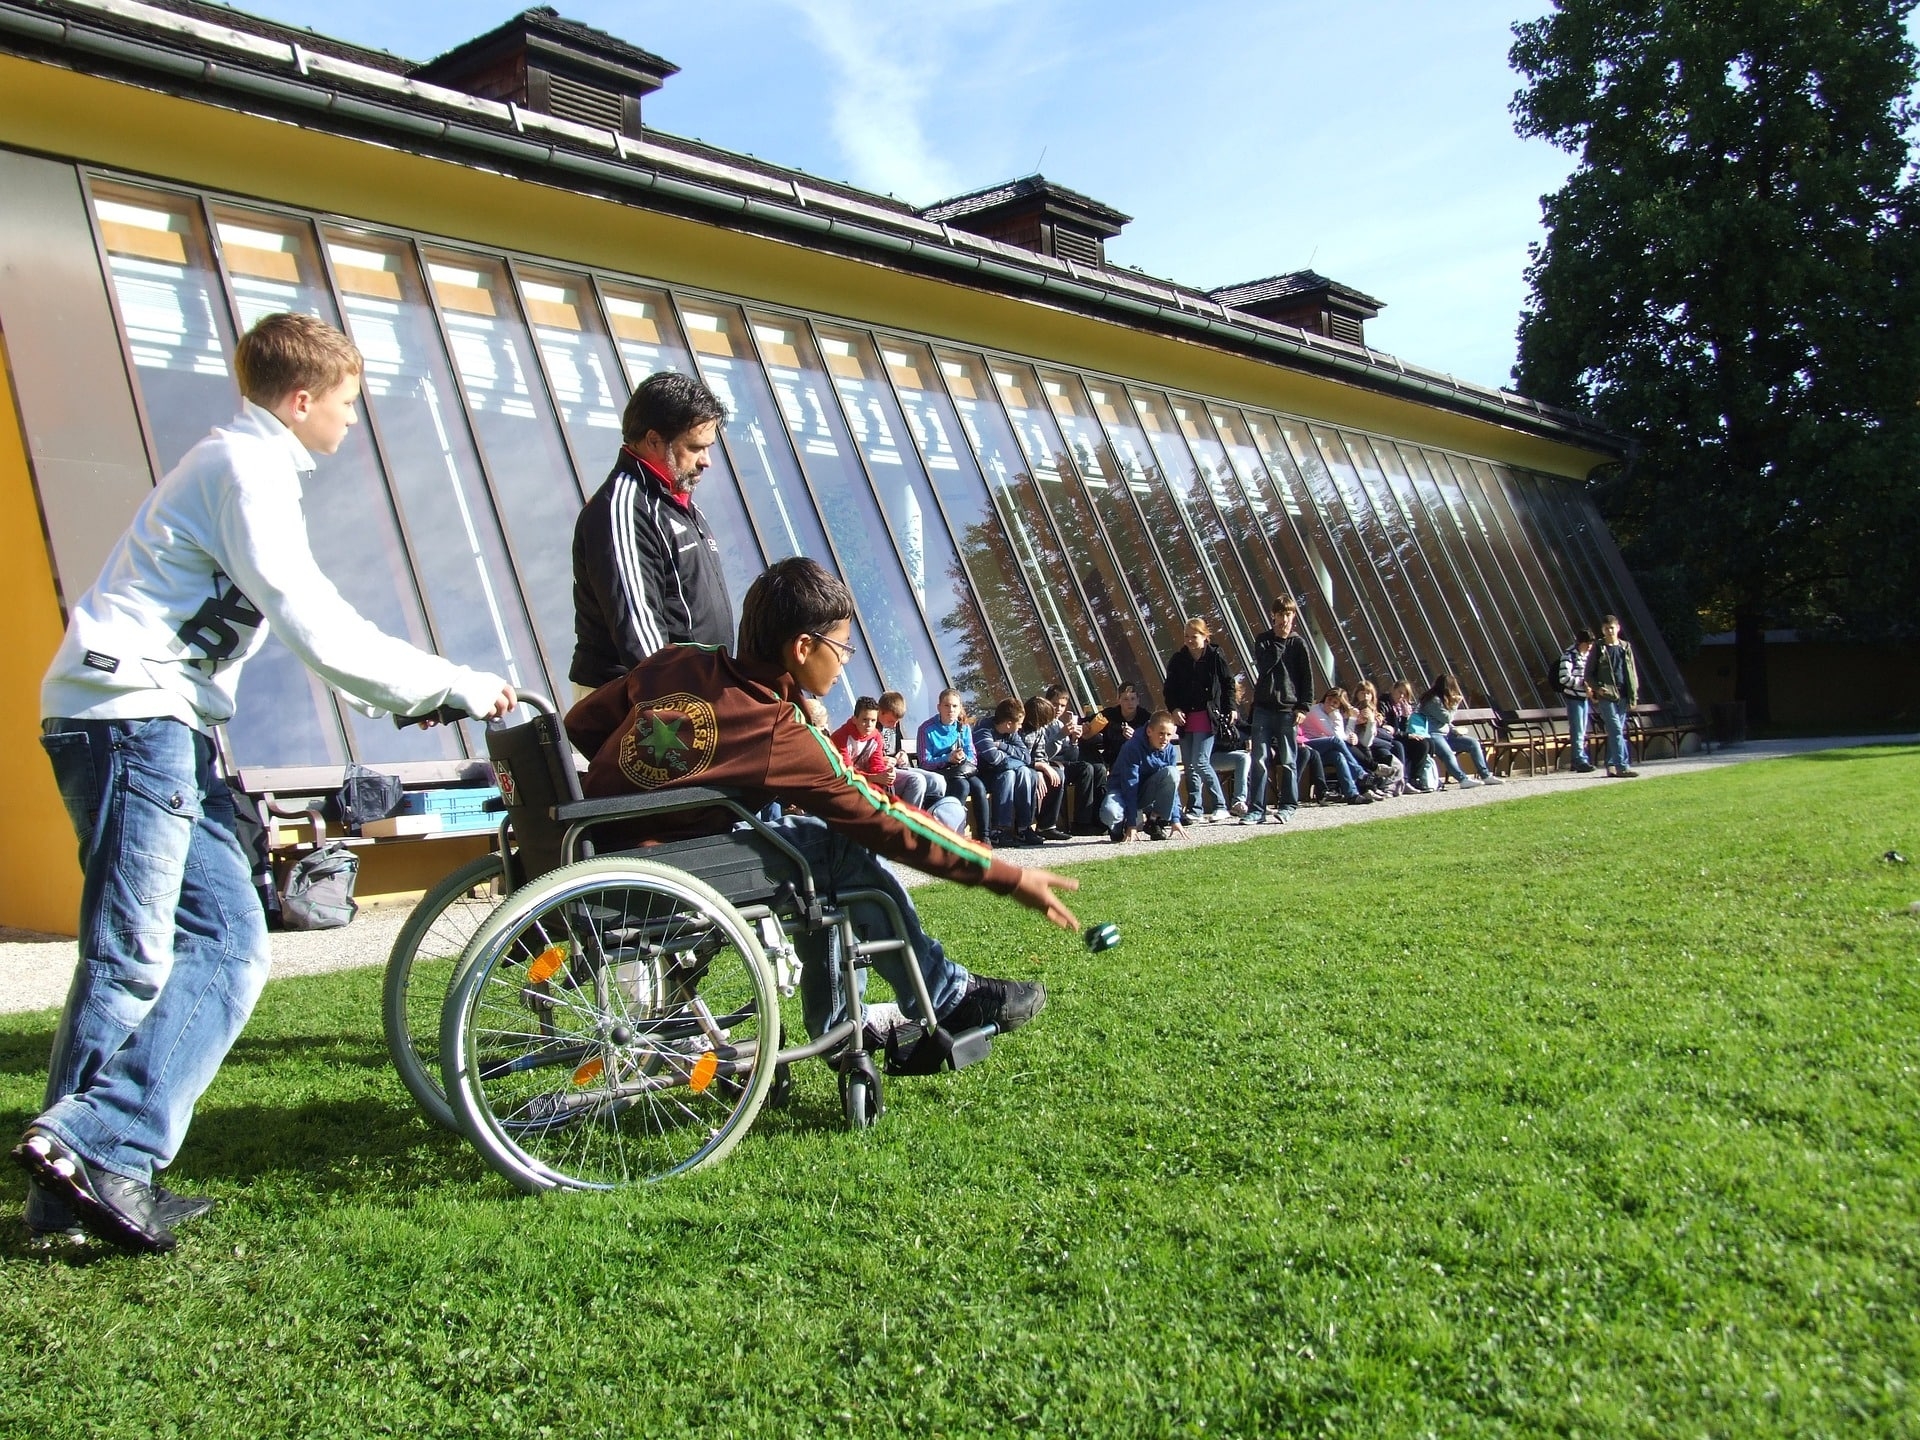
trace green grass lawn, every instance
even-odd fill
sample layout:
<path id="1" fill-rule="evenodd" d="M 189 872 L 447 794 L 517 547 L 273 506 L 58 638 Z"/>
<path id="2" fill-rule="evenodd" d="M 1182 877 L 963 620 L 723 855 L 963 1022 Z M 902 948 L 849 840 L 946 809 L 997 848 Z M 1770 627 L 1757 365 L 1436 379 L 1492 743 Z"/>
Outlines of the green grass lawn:
<path id="1" fill-rule="evenodd" d="M 0 1253 L 0 1434 L 13 1435 L 980 1435 L 1920 1435 L 1920 915 L 1920 869 L 1883 863 L 1883 851 L 1920 852 L 1920 750 L 1813 756 L 1251 842 L 1083 865 L 1080 915 L 1121 924 L 1123 947 L 1094 957 L 992 896 L 943 887 L 919 893 L 930 927 L 978 970 L 1048 979 L 1051 1007 L 977 1069 L 888 1086 L 889 1114 L 867 1135 L 841 1130 L 831 1075 L 818 1064 L 717 1170 L 640 1193 L 519 1197 L 455 1139 L 419 1123 L 384 1061 L 374 971 L 273 984 L 205 1104 L 172 1179 L 222 1199 L 172 1257 L 77 1263 Z M 0 1127 L 11 1136 L 36 1110 L 51 1016 L 0 1018 Z"/>

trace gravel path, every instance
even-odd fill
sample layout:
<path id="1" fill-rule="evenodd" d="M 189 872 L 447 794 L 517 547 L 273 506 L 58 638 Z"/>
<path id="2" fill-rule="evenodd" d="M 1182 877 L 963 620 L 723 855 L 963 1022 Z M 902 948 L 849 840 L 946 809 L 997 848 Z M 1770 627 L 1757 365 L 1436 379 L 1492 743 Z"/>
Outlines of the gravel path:
<path id="1" fill-rule="evenodd" d="M 1556 774 L 1530 779 L 1520 776 L 1500 785 L 1419 795 L 1367 806 L 1332 805 L 1302 808 L 1288 826 L 1242 826 L 1235 822 L 1194 825 L 1185 837 L 1156 845 L 1142 841 L 1123 849 L 1099 838 L 1049 844 L 1044 850 L 1012 852 L 1015 860 L 1056 866 L 1139 853 L 1225 843 L 1446 809 L 1500 803 L 1552 789 L 1614 784 L 1597 771 L 1591 776 Z M 365 908 L 350 926 L 334 931 L 277 933 L 272 936 L 274 978 L 383 964 L 410 907 Z M 63 1001 L 77 957 L 75 941 L 0 929 L 0 1012 L 35 1011 L 59 1006 Z M 1753 743 L 1673 760 L 1647 762 L 1639 768 L 1646 781 L 1751 761 L 1859 745 L 1920 743 L 1920 735 L 1840 737 Z M 924 877 L 909 873 L 903 876 L 909 886 L 924 882 Z"/>

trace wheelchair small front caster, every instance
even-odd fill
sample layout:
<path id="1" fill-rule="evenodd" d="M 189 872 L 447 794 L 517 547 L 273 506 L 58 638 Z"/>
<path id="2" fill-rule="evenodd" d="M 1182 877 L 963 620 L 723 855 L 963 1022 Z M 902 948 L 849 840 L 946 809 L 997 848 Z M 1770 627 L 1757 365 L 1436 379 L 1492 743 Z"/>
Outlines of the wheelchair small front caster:
<path id="1" fill-rule="evenodd" d="M 869 1055 L 863 1053 L 845 1058 L 838 1078 L 844 1114 L 850 1129 L 861 1130 L 869 1127 L 885 1112 L 880 1076 Z"/>

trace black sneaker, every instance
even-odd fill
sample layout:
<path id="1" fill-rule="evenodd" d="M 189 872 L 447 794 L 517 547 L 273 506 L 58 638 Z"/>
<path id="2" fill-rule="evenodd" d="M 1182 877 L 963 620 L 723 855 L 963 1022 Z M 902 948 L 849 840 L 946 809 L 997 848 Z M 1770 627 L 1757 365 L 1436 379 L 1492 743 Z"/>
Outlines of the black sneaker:
<path id="1" fill-rule="evenodd" d="M 11 1155 L 51 1193 L 71 1206 L 78 1221 L 96 1237 L 128 1249 L 164 1253 L 176 1247 L 176 1238 L 159 1213 L 153 1191 L 147 1184 L 92 1166 L 48 1131 L 30 1126 Z"/>
<path id="2" fill-rule="evenodd" d="M 1148 822 L 1146 826 L 1147 838 L 1151 841 L 1166 841 L 1169 837 L 1169 830 L 1167 825 L 1156 819 Z"/>
<path id="3" fill-rule="evenodd" d="M 965 995 L 938 1021 L 943 1029 L 963 1031 L 990 1024 L 995 1026 L 1002 1035 L 1022 1027 L 1042 1010 L 1046 1003 L 1046 991 L 1042 982 L 1021 982 L 975 975 Z"/>
<path id="4" fill-rule="evenodd" d="M 1118 844 L 1125 841 L 1128 828 L 1124 821 L 1117 821 L 1107 830 L 1107 836 L 1110 842 Z"/>
<path id="5" fill-rule="evenodd" d="M 210 1212 L 216 1203 L 212 1197 L 181 1195 L 156 1182 L 150 1187 L 157 1212 L 164 1224 L 171 1228 L 201 1217 Z"/>
<path id="6" fill-rule="evenodd" d="M 1074 837 L 1070 832 L 1057 826 L 1043 828 L 1038 832 L 1042 840 L 1054 842 L 1062 842 L 1071 841 Z"/>

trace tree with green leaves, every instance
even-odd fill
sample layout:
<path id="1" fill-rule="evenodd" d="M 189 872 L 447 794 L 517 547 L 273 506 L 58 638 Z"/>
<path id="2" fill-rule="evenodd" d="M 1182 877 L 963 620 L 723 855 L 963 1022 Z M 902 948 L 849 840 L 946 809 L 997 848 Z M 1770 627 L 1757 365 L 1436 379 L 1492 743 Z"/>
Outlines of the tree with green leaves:
<path id="1" fill-rule="evenodd" d="M 1811 624 L 1863 636 L 1912 635 L 1920 583 L 1920 217 L 1911 158 L 1917 54 L 1905 31 L 1913 0 L 1557 0 L 1550 15 L 1516 26 L 1511 62 L 1527 83 L 1512 104 L 1518 131 L 1575 153 L 1580 163 L 1564 187 L 1543 201 L 1547 240 L 1534 248 L 1514 379 L 1524 394 L 1581 410 L 1638 442 L 1635 459 L 1596 478 L 1596 494 L 1649 598 L 1684 625 L 1699 615 L 1736 631 L 1737 692 L 1754 719 L 1767 719 L 1764 632 L 1769 623 Z"/>

